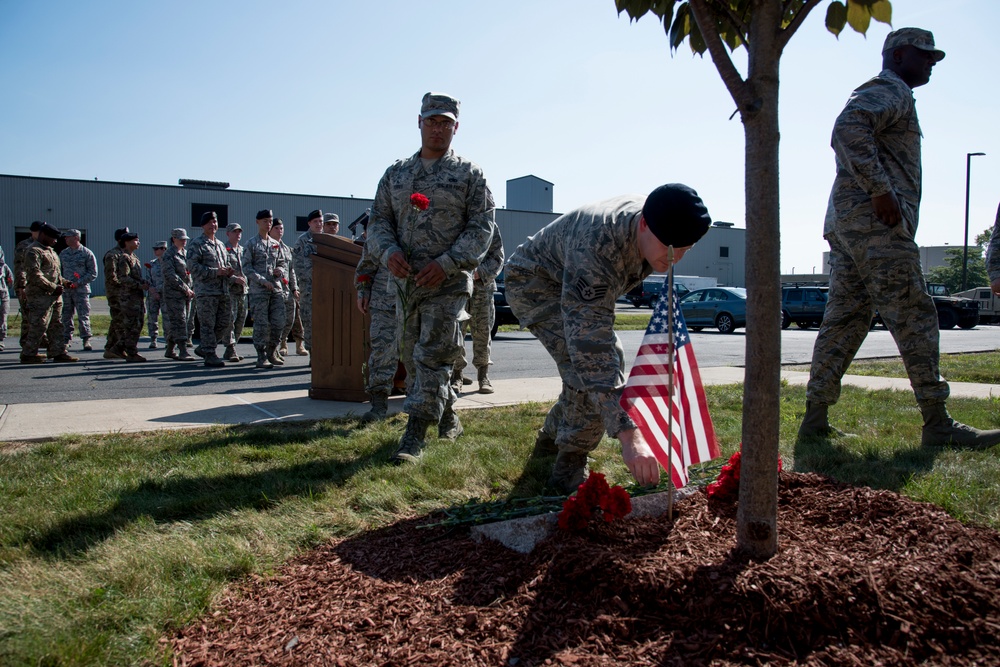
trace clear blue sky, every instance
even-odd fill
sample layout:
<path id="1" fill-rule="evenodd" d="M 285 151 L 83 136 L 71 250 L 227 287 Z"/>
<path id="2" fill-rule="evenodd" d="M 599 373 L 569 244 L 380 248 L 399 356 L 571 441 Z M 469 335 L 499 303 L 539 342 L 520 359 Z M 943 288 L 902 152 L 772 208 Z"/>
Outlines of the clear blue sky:
<path id="1" fill-rule="evenodd" d="M 345 2 L 287 0 L 283 2 L 0 0 L 0 128 L 0 173 L 165 184 L 186 178 L 226 181 L 238 189 L 371 197 L 386 166 L 420 147 L 416 119 L 421 95 L 428 90 L 446 91 L 462 99 L 461 125 L 453 147 L 483 167 L 500 206 L 506 203 L 505 180 L 531 174 L 553 182 L 556 212 L 620 193 L 645 193 L 662 182 L 683 181 L 700 191 L 714 218 L 744 225 L 743 131 L 731 100 L 709 58 L 693 57 L 686 45 L 671 56 L 663 29 L 649 17 L 633 24 L 616 14 L 613 0 L 464 0 Z M 963 244 L 966 152 L 983 151 L 988 156 L 973 158 L 970 239 L 993 223 L 1000 197 L 1000 97 L 993 44 L 1000 13 L 998 0 L 894 0 L 894 27 L 919 26 L 934 30 L 938 45 L 948 53 L 928 85 L 916 90 L 924 141 L 924 197 L 917 241 L 923 245 Z M 881 45 L 890 28 L 874 22 L 866 38 L 848 29 L 837 40 L 823 28 L 826 1 L 812 14 L 786 50 L 781 71 L 782 272 L 818 272 L 826 245 L 820 234 L 834 168 L 829 139 L 832 123 L 852 89 L 879 71 Z M 745 71 L 745 51 L 736 58 Z"/>

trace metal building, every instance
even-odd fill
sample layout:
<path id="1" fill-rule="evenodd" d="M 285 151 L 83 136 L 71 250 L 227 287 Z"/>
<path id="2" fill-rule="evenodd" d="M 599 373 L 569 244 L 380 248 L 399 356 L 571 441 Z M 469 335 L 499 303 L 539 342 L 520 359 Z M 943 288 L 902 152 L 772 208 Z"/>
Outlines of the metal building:
<path id="1" fill-rule="evenodd" d="M 508 180 L 506 195 L 507 207 L 511 209 L 549 213 L 553 213 L 553 194 L 554 184 L 545 180 L 532 175 Z"/>
<path id="2" fill-rule="evenodd" d="M 738 287 L 746 287 L 746 265 L 745 261 L 746 243 L 746 229 L 737 227 L 731 222 L 716 221 L 705 235 L 684 257 L 678 265 L 677 272 L 684 275 L 715 277 L 720 285 Z"/>

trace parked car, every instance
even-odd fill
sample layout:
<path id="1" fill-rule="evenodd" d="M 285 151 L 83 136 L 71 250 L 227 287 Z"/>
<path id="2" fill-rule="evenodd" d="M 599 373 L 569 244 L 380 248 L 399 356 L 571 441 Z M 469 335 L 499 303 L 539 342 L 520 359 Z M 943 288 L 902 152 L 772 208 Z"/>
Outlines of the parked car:
<path id="1" fill-rule="evenodd" d="M 494 294 L 495 319 L 491 334 L 491 338 L 495 337 L 500 325 L 512 325 L 519 326 L 519 322 L 517 318 L 513 313 L 506 299 L 505 292 L 505 278 L 504 271 L 502 269 L 496 280 L 497 288 Z"/>
<path id="2" fill-rule="evenodd" d="M 692 291 L 681 299 L 680 303 L 688 329 L 692 331 L 699 331 L 706 327 L 715 327 L 722 333 L 733 333 L 735 329 L 746 327 L 746 292 L 745 288 L 717 287 Z"/>
<path id="3" fill-rule="evenodd" d="M 786 329 L 794 322 L 800 329 L 807 329 L 813 325 L 819 325 L 823 318 L 827 301 L 827 288 L 823 287 L 790 285 L 782 287 L 782 329 Z"/>
<path id="4" fill-rule="evenodd" d="M 634 307 L 646 307 L 653 308 L 661 293 L 664 283 L 665 277 L 661 275 L 648 277 L 627 293 L 626 297 Z M 674 288 L 678 295 L 683 296 L 689 292 L 688 288 L 681 284 L 675 282 Z"/>

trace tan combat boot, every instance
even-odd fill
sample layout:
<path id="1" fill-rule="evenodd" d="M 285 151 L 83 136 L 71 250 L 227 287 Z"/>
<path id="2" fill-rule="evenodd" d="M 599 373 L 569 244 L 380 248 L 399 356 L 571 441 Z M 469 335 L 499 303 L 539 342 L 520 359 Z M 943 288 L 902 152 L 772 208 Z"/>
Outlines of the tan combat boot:
<path id="1" fill-rule="evenodd" d="M 956 421 L 950 416 L 944 403 L 921 406 L 921 410 L 924 422 L 921 440 L 922 446 L 955 446 L 976 449 L 986 449 L 1000 443 L 1000 430 L 980 430 Z"/>

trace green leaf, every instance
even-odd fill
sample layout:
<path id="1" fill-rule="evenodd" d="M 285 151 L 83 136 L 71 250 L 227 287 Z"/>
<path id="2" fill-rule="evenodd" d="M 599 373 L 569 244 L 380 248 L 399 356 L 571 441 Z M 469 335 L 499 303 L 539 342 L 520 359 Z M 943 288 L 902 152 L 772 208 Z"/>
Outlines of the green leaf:
<path id="1" fill-rule="evenodd" d="M 868 6 L 857 0 L 847 0 L 847 22 L 855 31 L 864 34 L 866 33 L 871 21 L 871 14 Z"/>
<path id="2" fill-rule="evenodd" d="M 707 49 L 707 44 L 693 15 L 689 19 L 690 24 L 689 35 L 689 44 L 692 50 L 692 52 L 702 56 Z"/>
<path id="3" fill-rule="evenodd" d="M 623 10 L 629 14 L 630 21 L 637 21 L 650 10 L 652 4 L 652 0 L 615 0 L 618 13 L 621 14 Z"/>
<path id="4" fill-rule="evenodd" d="M 651 11 L 661 19 L 668 26 L 672 18 L 675 0 L 653 0 Z"/>
<path id="5" fill-rule="evenodd" d="M 678 9 L 671 28 L 669 32 L 669 39 L 672 50 L 676 50 L 679 46 L 690 33 L 693 20 L 691 19 L 689 6 L 686 2 Z"/>
<path id="6" fill-rule="evenodd" d="M 879 0 L 870 6 L 870 13 L 875 20 L 883 23 L 891 25 L 892 13 L 892 6 L 890 0 Z"/>
<path id="7" fill-rule="evenodd" d="M 826 18 L 826 26 L 829 31 L 839 38 L 840 33 L 846 25 L 847 17 L 847 7 L 842 3 L 838 1 L 833 1 L 828 8 Z"/>

